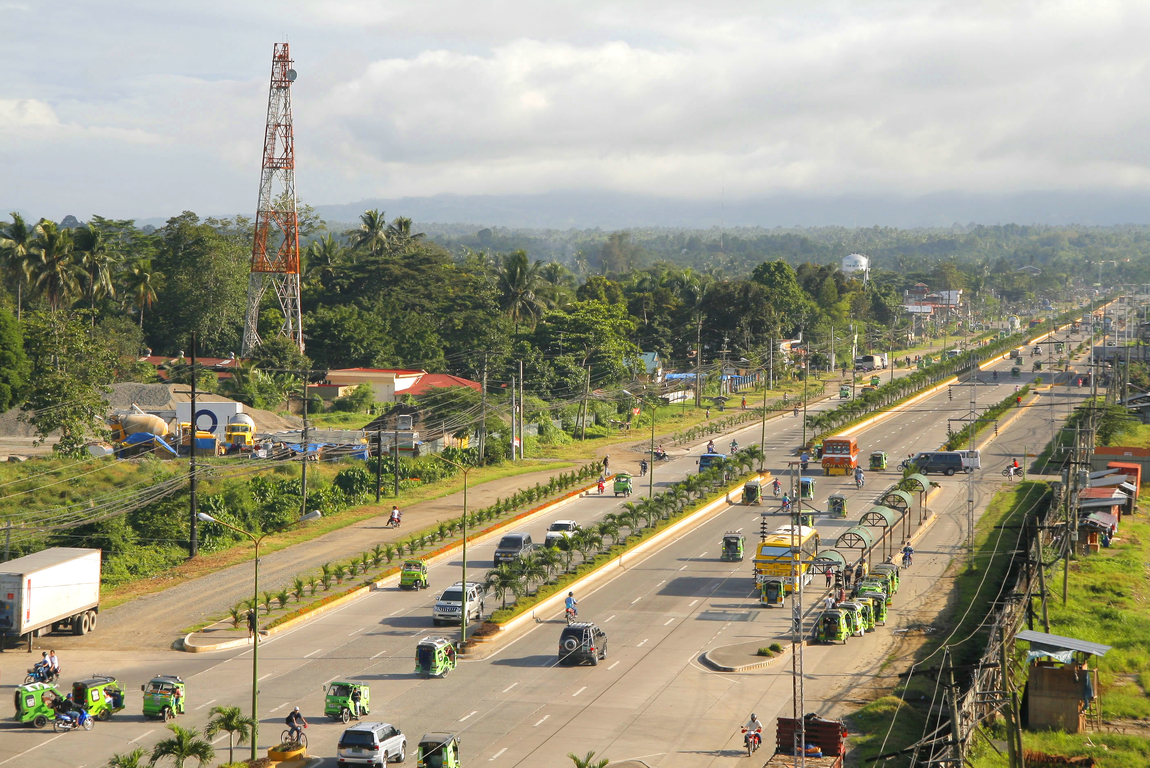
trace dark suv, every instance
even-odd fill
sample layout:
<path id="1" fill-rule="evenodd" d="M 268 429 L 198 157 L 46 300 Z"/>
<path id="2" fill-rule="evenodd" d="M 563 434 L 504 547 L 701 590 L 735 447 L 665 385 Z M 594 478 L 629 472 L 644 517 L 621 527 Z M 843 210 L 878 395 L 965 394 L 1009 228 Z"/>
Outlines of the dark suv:
<path id="1" fill-rule="evenodd" d="M 563 629 L 559 640 L 558 663 L 563 664 L 582 663 L 589 662 L 593 665 L 597 665 L 599 661 L 607 658 L 607 634 L 592 622 L 577 622 L 571 624 Z"/>
<path id="2" fill-rule="evenodd" d="M 923 474 L 940 473 L 950 476 L 967 471 L 963 464 L 962 455 L 957 452 L 925 452 L 917 455 L 913 460 L 916 471 Z"/>
<path id="3" fill-rule="evenodd" d="M 537 548 L 532 541 L 531 535 L 526 532 L 516 532 L 504 535 L 500 541 L 494 553 L 494 564 L 497 566 L 504 563 L 509 563 L 517 559 L 528 555 Z"/>

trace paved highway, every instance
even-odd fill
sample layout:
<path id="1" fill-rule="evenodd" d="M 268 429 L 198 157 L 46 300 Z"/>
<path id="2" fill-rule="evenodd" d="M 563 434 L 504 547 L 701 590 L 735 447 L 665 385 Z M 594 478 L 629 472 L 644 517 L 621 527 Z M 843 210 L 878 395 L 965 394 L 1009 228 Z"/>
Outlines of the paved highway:
<path id="1" fill-rule="evenodd" d="M 738 675 L 710 673 L 697 663 L 703 650 L 753 637 L 769 640 L 786 632 L 786 612 L 758 609 L 750 595 L 749 563 L 720 563 L 716 554 L 723 531 L 740 529 L 754 540 L 760 509 L 733 506 L 588 595 L 580 595 L 581 617 L 598 621 L 609 634 L 607 661 L 597 667 L 555 667 L 561 619 L 554 616 L 483 661 L 465 661 L 444 680 L 421 680 L 412 675 L 414 644 L 420 636 L 445 633 L 430 626 L 433 596 L 458 578 L 459 560 L 431 568 L 432 589 L 419 594 L 386 589 L 261 644 L 261 753 L 278 739 L 284 715 L 297 703 L 313 725 L 308 731 L 313 755 L 332 756 L 342 726 L 322 718 L 322 685 L 337 677 L 354 677 L 372 684 L 373 718 L 395 723 L 414 741 L 426 730 L 460 731 L 468 764 L 487 760 L 498 765 L 564 765 L 566 752 L 593 749 L 615 761 L 640 756 L 652 765 L 708 765 L 739 746 L 736 726 L 755 708 L 764 721 L 789 706 L 790 680 L 787 666 Z M 136 688 L 154 673 L 181 674 L 189 684 L 189 711 L 181 724 L 203 728 L 210 706 L 224 702 L 248 708 L 250 700 L 250 651 L 201 654 L 78 651 L 63 660 L 67 681 L 93 671 L 108 672 Z M 152 744 L 164 735 L 162 724 L 142 721 L 138 692 L 125 712 L 89 733 L 56 734 L 28 729 L 6 729 L 0 744 L 0 765 L 21 765 L 27 760 L 73 766 L 100 766 L 112 753 Z M 895 456 L 935 448 L 945 438 L 947 417 L 962 415 L 968 406 L 964 388 L 956 387 L 953 402 L 945 391 L 858 433 L 861 453 L 880 448 Z M 867 648 L 889 641 L 889 630 L 852 641 L 849 665 L 841 648 L 808 648 L 808 672 L 826 699 L 867 655 Z M 896 621 L 904 601 L 913 601 L 916 582 L 933 583 L 929 568 L 945 566 L 947 548 L 962 540 L 962 516 L 946 512 L 916 549 L 922 557 L 896 602 Z M 539 541 L 552 518 L 595 522 L 623 500 L 590 496 L 526 527 Z M 781 472 L 802 430 L 797 419 L 786 417 L 768 423 L 768 468 Z M 816 504 L 834 491 L 847 493 L 853 522 L 883 484 L 876 473 L 869 473 L 869 488 L 859 493 L 847 478 L 817 478 Z M 1034 443 L 1049 430 L 1043 408 L 1028 408 L 1008 434 L 1026 434 Z M 1007 457 L 984 454 L 984 468 L 977 478 L 982 494 L 997 486 Z M 1000 373 L 998 382 L 977 386 L 980 408 L 1007 395 L 1016 383 Z M 7 688 L 30 661 L 26 654 L 0 655 L 0 674 Z M 489 566 L 494 541 L 470 549 L 476 578 Z M 658 469 L 664 483 L 693 468 L 693 460 L 684 458 Z M 819 519 L 824 541 L 832 541 L 848 522 Z M 735 434 L 741 445 L 758 441 L 757 423 Z M 1019 450 L 1005 434 L 992 451 Z M 776 510 L 769 497 L 763 509 Z"/>

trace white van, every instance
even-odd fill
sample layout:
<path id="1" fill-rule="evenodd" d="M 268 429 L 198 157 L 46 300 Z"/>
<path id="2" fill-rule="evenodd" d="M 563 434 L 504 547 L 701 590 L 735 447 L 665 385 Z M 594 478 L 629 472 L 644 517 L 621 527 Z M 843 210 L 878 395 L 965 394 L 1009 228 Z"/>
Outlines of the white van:
<path id="1" fill-rule="evenodd" d="M 969 474 L 981 467 L 979 450 L 959 450 L 958 452 L 962 457 L 962 463 L 964 471 Z"/>

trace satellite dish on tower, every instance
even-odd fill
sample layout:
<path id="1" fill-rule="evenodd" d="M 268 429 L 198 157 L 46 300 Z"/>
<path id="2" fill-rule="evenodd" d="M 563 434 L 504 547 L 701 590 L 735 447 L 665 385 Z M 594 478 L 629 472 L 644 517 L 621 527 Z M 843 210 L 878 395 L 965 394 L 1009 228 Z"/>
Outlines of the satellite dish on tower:
<path id="1" fill-rule="evenodd" d="M 286 73 L 287 80 L 290 82 L 294 82 L 297 76 L 296 70 L 292 69 L 288 69 Z"/>

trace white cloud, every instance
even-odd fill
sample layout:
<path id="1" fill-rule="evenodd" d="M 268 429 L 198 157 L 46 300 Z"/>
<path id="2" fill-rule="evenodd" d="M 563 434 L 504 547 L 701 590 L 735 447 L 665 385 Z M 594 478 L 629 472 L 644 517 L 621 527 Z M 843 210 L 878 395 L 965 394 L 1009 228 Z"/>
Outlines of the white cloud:
<path id="1" fill-rule="evenodd" d="M 296 2 L 278 4 L 275 20 L 289 35 L 300 76 L 294 88 L 300 193 L 311 202 L 341 202 L 370 196 L 521 192 L 590 188 L 687 197 L 750 196 L 785 191 L 814 195 L 959 191 L 973 194 L 1056 189 L 1150 189 L 1141 128 L 1150 116 L 1150 54 L 1143 43 L 1150 32 L 1150 6 L 1133 2 L 819 2 L 781 5 L 720 2 L 544 3 L 504 0 L 483 3 L 349 0 Z M 0 57 L 14 74 L 0 96 L 0 155 L 97 138 L 102 146 L 79 175 L 96 177 L 114 164 L 123 188 L 98 188 L 109 215 L 247 209 L 255 195 L 271 42 L 262 3 L 208 1 L 195 12 L 131 2 L 98 16 L 79 3 L 52 38 L 31 33 Z M 25 179 L 23 207 L 72 194 L 77 207 L 96 194 L 80 182 L 66 191 Z M 131 179 L 161 167 L 170 181 L 162 195 Z"/>

